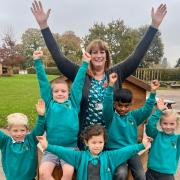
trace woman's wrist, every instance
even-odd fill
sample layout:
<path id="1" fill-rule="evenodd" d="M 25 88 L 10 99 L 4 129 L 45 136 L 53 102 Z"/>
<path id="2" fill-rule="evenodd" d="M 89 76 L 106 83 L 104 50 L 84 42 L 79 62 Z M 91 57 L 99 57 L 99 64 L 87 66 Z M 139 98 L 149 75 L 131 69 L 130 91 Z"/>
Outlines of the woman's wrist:
<path id="1" fill-rule="evenodd" d="M 153 28 L 158 29 L 159 25 L 153 22 L 152 21 L 151 25 Z"/>
<path id="2" fill-rule="evenodd" d="M 47 23 L 41 23 L 43 24 L 39 24 L 41 30 L 44 29 L 48 28 L 49 27 Z"/>

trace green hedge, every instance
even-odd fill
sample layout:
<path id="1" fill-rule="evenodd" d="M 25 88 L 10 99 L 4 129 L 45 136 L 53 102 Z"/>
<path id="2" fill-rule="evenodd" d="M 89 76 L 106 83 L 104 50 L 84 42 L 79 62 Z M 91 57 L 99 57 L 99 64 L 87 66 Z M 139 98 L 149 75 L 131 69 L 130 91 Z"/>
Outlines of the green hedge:
<path id="1" fill-rule="evenodd" d="M 161 69 L 161 80 L 164 81 L 180 81 L 180 69 Z"/>
<path id="2" fill-rule="evenodd" d="M 161 81 L 180 81 L 180 69 L 158 69 L 159 72 L 161 72 Z M 45 68 L 46 73 L 49 75 L 62 75 L 56 67 L 47 67 L 49 68 Z M 36 74 L 34 67 L 30 68 L 27 69 L 29 75 L 30 74 Z"/>
<path id="3" fill-rule="evenodd" d="M 47 67 L 49 68 L 45 68 L 45 70 L 48 75 L 61 75 L 61 74 L 57 68 L 55 67 Z M 29 75 L 30 74 L 36 74 L 35 68 L 33 67 L 27 69 Z"/>
<path id="4" fill-rule="evenodd" d="M 19 74 L 19 68 L 13 68 L 13 74 Z"/>

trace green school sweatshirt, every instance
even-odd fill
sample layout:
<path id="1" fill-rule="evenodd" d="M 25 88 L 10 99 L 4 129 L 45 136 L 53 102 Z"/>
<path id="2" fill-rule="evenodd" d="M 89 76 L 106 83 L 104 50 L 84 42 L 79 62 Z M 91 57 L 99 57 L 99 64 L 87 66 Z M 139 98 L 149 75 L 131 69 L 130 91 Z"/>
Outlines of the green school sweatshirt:
<path id="1" fill-rule="evenodd" d="M 44 131 L 44 127 L 45 121 L 43 116 L 39 116 L 38 120 L 35 127 L 32 131 L 32 132 L 26 135 L 24 141 L 25 142 L 17 142 L 13 143 L 13 138 L 0 131 L 0 146 L 2 157 L 2 164 L 5 175 L 7 180 L 31 180 L 36 177 L 37 163 L 37 146 L 38 142 L 35 136 L 39 136 L 43 135 Z"/>
<path id="2" fill-rule="evenodd" d="M 154 114 L 150 117 L 147 124 L 146 125 L 146 131 L 147 135 L 153 138 L 153 139 L 148 159 L 148 168 L 161 173 L 171 174 L 175 174 L 178 166 L 178 163 L 180 155 L 180 135 L 177 135 L 173 133 L 171 134 L 166 134 L 165 132 L 157 130 L 157 123 L 159 120 L 163 112 L 161 110 L 157 109 Z"/>
<path id="3" fill-rule="evenodd" d="M 70 96 L 68 100 L 62 103 L 59 103 L 53 100 L 52 92 L 50 83 L 47 78 L 46 75 L 44 68 L 42 66 L 41 60 L 35 60 L 35 66 L 38 79 L 39 83 L 41 96 L 44 101 L 45 101 L 46 107 L 46 134 L 48 142 L 51 144 L 59 145 L 67 147 L 76 147 L 77 145 L 77 138 L 79 130 L 79 123 L 78 114 L 80 110 L 80 104 L 82 95 L 82 91 L 86 74 L 89 62 L 83 61 L 83 62 L 80 68 L 72 85 Z"/>
<path id="4" fill-rule="evenodd" d="M 108 128 L 108 136 L 109 134 L 108 141 L 106 147 L 109 149 L 117 149 L 128 146 L 129 145 L 136 144 L 138 141 L 138 126 L 144 122 L 150 115 L 153 109 L 155 102 L 155 98 L 156 94 L 151 92 L 143 107 L 140 108 L 136 110 L 133 110 L 129 112 L 125 115 L 120 115 L 116 112 L 114 112 L 113 107 L 113 88 L 109 86 L 106 90 L 105 92 L 103 104 L 103 116 L 105 120 L 106 124 Z"/>

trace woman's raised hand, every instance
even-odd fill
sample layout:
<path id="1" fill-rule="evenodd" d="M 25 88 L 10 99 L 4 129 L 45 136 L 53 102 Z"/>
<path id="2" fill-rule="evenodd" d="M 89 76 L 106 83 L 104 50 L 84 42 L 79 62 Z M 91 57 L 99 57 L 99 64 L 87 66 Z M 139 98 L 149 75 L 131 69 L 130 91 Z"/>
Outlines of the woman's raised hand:
<path id="1" fill-rule="evenodd" d="M 161 4 L 155 11 L 153 7 L 151 11 L 152 24 L 151 24 L 153 27 L 158 28 L 161 23 L 163 20 L 167 12 L 167 9 L 166 4 Z"/>
<path id="2" fill-rule="evenodd" d="M 41 29 L 48 27 L 47 21 L 49 17 L 51 9 L 47 9 L 49 10 L 46 12 L 44 11 L 41 1 L 37 1 L 35 0 L 32 4 L 31 10 L 35 18 Z"/>

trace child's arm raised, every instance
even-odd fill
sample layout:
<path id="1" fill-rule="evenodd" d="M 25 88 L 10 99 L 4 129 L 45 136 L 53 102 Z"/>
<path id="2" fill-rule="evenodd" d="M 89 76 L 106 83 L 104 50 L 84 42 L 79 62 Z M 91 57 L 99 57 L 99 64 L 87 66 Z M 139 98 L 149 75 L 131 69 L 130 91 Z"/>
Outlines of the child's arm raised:
<path id="1" fill-rule="evenodd" d="M 72 104 L 77 110 L 79 113 L 80 108 L 80 104 L 82 96 L 83 86 L 84 88 L 84 83 L 86 75 L 87 70 L 89 65 L 89 63 L 91 59 L 91 55 L 89 53 L 85 52 L 83 54 L 83 62 L 79 69 L 74 81 L 72 85 L 70 96 L 70 97 Z"/>
<path id="2" fill-rule="evenodd" d="M 158 132 L 157 126 L 157 122 L 159 121 L 161 116 L 163 112 L 163 110 L 167 109 L 167 108 L 166 104 L 165 104 L 163 99 L 159 99 L 157 102 L 157 109 L 154 114 L 152 114 L 148 120 L 147 124 L 146 125 L 146 134 L 151 137 L 154 138 L 155 138 Z"/>
<path id="3" fill-rule="evenodd" d="M 55 145 L 52 145 L 48 144 L 46 137 L 42 136 L 37 136 L 37 138 L 43 149 L 56 155 L 61 159 L 65 160 L 66 162 L 70 164 L 76 168 L 80 161 L 81 153 L 80 151 L 73 150 L 69 148 L 64 147 Z"/>
<path id="4" fill-rule="evenodd" d="M 113 107 L 113 88 L 114 84 L 117 80 L 117 78 L 118 78 L 116 73 L 111 73 L 109 76 L 109 84 L 105 91 L 104 95 L 103 104 L 103 117 L 107 128 L 109 126 L 112 121 L 114 112 Z"/>
<path id="5" fill-rule="evenodd" d="M 123 163 L 136 154 L 140 151 L 144 149 L 149 149 L 151 146 L 151 139 L 147 136 L 143 138 L 142 144 L 138 144 L 132 145 L 127 146 L 118 150 L 108 151 L 107 152 L 110 157 L 111 158 L 113 163 L 116 167 Z"/>
<path id="6" fill-rule="evenodd" d="M 4 133 L 5 132 L 0 131 L 0 148 L 1 150 L 6 143 L 8 139 L 9 138 L 11 138 Z"/>
<path id="7" fill-rule="evenodd" d="M 136 119 L 137 125 L 139 125 L 145 121 L 151 114 L 155 104 L 156 100 L 156 91 L 159 87 L 160 85 L 158 81 L 156 80 L 152 80 L 151 83 L 151 90 L 150 94 L 143 107 L 140 108 L 136 110 L 132 111 L 132 116 Z"/>
<path id="8" fill-rule="evenodd" d="M 47 78 L 46 73 L 42 65 L 41 59 L 43 55 L 43 52 L 41 51 L 35 51 L 33 54 L 34 61 L 34 65 L 35 67 L 38 80 L 39 84 L 41 97 L 44 101 L 46 105 L 47 107 L 47 105 L 52 98 L 52 92 L 50 83 Z"/>
<path id="9" fill-rule="evenodd" d="M 36 141 L 38 142 L 36 136 L 40 136 L 44 134 L 45 128 L 45 104 L 43 100 L 41 98 L 36 105 L 36 109 L 38 113 L 38 118 L 36 124 L 31 133 L 31 134 Z"/>

